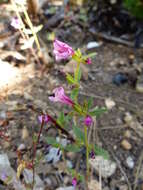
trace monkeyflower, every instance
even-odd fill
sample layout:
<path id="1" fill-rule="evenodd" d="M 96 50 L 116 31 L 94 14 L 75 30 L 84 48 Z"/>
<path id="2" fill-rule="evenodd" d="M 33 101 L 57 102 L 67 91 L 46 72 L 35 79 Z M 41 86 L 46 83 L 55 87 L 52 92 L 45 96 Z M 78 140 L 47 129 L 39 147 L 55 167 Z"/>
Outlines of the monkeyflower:
<path id="1" fill-rule="evenodd" d="M 85 119 L 84 120 L 84 124 L 88 127 L 90 127 L 91 126 L 93 122 L 92 117 L 88 115 L 88 117 L 87 115 Z"/>
<path id="2" fill-rule="evenodd" d="M 41 124 L 42 122 L 43 121 L 45 122 L 43 123 L 48 123 L 49 119 L 47 115 L 41 115 L 37 117 L 39 118 L 38 119 Z"/>
<path id="3" fill-rule="evenodd" d="M 74 177 L 72 180 L 72 184 L 75 188 L 77 185 L 77 179 Z"/>
<path id="4" fill-rule="evenodd" d="M 65 43 L 62 42 L 56 39 L 55 39 L 53 43 L 54 49 L 53 53 L 54 53 L 56 60 L 59 61 L 63 59 L 67 59 L 74 54 L 74 52 L 72 48 L 73 47 L 71 47 Z"/>
<path id="5" fill-rule="evenodd" d="M 11 22 L 11 26 L 16 29 L 21 29 L 21 24 L 18 18 L 17 17 L 13 17 L 15 18 L 12 18 Z"/>
<path id="6" fill-rule="evenodd" d="M 86 62 L 87 64 L 91 64 L 92 63 L 91 58 L 87 58 Z"/>
<path id="7" fill-rule="evenodd" d="M 54 95 L 49 97 L 50 100 L 54 102 L 59 102 L 69 105 L 73 106 L 74 104 L 74 103 L 69 97 L 65 95 L 64 88 L 63 87 L 59 87 L 55 89 L 54 88 L 53 93 Z"/>

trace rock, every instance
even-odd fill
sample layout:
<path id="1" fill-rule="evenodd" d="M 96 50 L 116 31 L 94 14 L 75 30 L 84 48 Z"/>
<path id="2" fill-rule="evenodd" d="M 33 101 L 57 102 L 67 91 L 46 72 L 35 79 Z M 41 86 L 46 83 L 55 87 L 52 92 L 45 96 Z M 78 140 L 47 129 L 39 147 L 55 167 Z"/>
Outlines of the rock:
<path id="1" fill-rule="evenodd" d="M 117 0 L 110 0 L 110 3 L 113 5 L 117 3 Z"/>
<path id="2" fill-rule="evenodd" d="M 49 187 L 52 186 L 52 182 L 50 178 L 48 177 L 47 176 L 44 180 L 45 182 Z"/>
<path id="3" fill-rule="evenodd" d="M 51 162 L 51 160 L 54 164 L 60 160 L 62 153 L 60 149 L 58 148 L 53 147 L 49 147 L 49 151 L 47 155 L 46 153 L 45 159 L 47 162 Z"/>
<path id="4" fill-rule="evenodd" d="M 14 189 L 26 190 L 24 186 L 20 183 L 21 182 L 17 180 L 16 173 L 11 167 L 10 164 L 7 154 L 0 154 L 0 180 L 5 182 L 6 180 L 8 185 L 12 184 L 14 187 Z"/>
<path id="5" fill-rule="evenodd" d="M 95 41 L 91 41 L 93 42 L 89 42 L 87 45 L 87 49 L 91 49 L 96 48 L 101 46 L 103 44 L 101 42 L 99 43 Z"/>
<path id="6" fill-rule="evenodd" d="M 28 169 L 24 169 L 23 173 L 25 181 L 27 184 L 32 184 L 33 180 L 33 172 L 32 171 Z M 35 174 L 35 181 L 34 190 L 44 190 L 44 183 L 43 182 L 37 174 Z"/>
<path id="7" fill-rule="evenodd" d="M 92 166 L 94 170 L 95 168 L 95 172 L 98 174 L 101 173 L 101 176 L 105 178 L 112 176 L 115 172 L 117 166 L 116 163 L 112 162 L 111 160 L 107 160 L 105 159 L 101 156 L 95 156 L 95 159 L 89 159 L 89 164 L 90 162 L 91 168 Z"/>
<path id="8" fill-rule="evenodd" d="M 6 119 L 6 112 L 5 111 L 1 111 L 0 114 L 0 118 L 2 119 Z"/>
<path id="9" fill-rule="evenodd" d="M 25 125 L 24 128 L 22 130 L 22 139 L 24 140 L 28 138 L 29 137 L 29 133 Z"/>
<path id="10" fill-rule="evenodd" d="M 119 185 L 119 190 L 128 190 L 128 185 L 121 185 L 120 187 Z"/>
<path id="11" fill-rule="evenodd" d="M 101 186 L 99 182 L 93 179 L 88 183 L 88 186 L 89 190 L 101 190 Z"/>
<path id="12" fill-rule="evenodd" d="M 129 150 L 133 147 L 132 146 L 125 138 L 123 141 L 122 139 L 121 145 L 125 150 Z"/>
<path id="13" fill-rule="evenodd" d="M 105 104 L 108 110 L 109 109 L 110 110 L 111 109 L 116 105 L 114 101 L 110 98 L 106 98 L 108 99 L 105 99 Z"/>
<path id="14" fill-rule="evenodd" d="M 27 100 L 33 100 L 34 99 L 33 96 L 26 92 L 24 92 L 24 98 Z"/>
<path id="15" fill-rule="evenodd" d="M 137 121 L 132 121 L 131 123 L 130 121 L 129 127 L 133 129 L 139 136 L 141 138 L 143 138 L 143 126 Z"/>
<path id="16" fill-rule="evenodd" d="M 69 176 L 65 176 L 63 180 L 65 185 L 69 184 L 71 182 L 71 178 Z"/>
<path id="17" fill-rule="evenodd" d="M 64 147 L 66 147 L 67 143 L 67 139 L 65 138 L 56 137 L 56 141 L 62 145 Z"/>
<path id="18" fill-rule="evenodd" d="M 128 130 L 126 130 L 124 134 L 124 137 L 129 138 L 131 138 L 131 132 Z"/>
<path id="19" fill-rule="evenodd" d="M 128 112 L 126 112 L 125 115 L 124 120 L 126 124 L 130 124 L 133 120 L 133 119 L 132 115 Z"/>
<path id="20" fill-rule="evenodd" d="M 126 163 L 128 167 L 128 168 L 133 169 L 134 167 L 134 162 L 132 157 L 130 156 L 126 159 Z"/>
<path id="21" fill-rule="evenodd" d="M 18 148 L 19 151 L 21 151 L 25 149 L 26 148 L 25 144 L 20 144 Z"/>
<path id="22" fill-rule="evenodd" d="M 67 187 L 60 187 L 55 190 L 75 190 L 75 187 L 71 186 Z"/>
<path id="23" fill-rule="evenodd" d="M 115 85 L 119 86 L 124 84 L 128 82 L 128 76 L 127 78 L 126 74 L 122 73 L 117 73 L 117 74 L 113 76 L 112 81 Z"/>
<path id="24" fill-rule="evenodd" d="M 138 78 L 136 85 L 136 91 L 140 93 L 143 93 L 143 76 L 142 76 Z"/>
<path id="25" fill-rule="evenodd" d="M 10 166 L 10 164 L 7 154 L 0 154 L 0 165 L 9 166 Z"/>

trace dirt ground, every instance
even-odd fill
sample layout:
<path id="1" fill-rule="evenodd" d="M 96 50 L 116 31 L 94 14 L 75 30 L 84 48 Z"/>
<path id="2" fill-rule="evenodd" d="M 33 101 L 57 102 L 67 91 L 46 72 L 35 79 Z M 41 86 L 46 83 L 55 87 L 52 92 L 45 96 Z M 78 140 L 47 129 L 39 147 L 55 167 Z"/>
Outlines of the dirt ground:
<path id="1" fill-rule="evenodd" d="M 117 164 L 117 169 L 113 176 L 107 179 L 103 179 L 103 190 L 105 186 L 109 190 L 117 190 L 123 188 L 130 189 L 134 189 L 136 183 L 136 189 L 142 189 L 142 177 L 143 168 L 141 167 L 140 160 L 142 156 L 142 136 L 143 131 L 138 132 L 138 127 L 130 127 L 124 120 L 126 113 L 129 112 L 135 121 L 143 125 L 143 114 L 142 110 L 143 104 L 143 98 L 142 93 L 138 93 L 129 78 L 128 83 L 118 86 L 112 82 L 114 75 L 120 72 L 130 74 L 130 76 L 135 75 L 135 64 L 139 67 L 143 62 L 142 50 L 132 49 L 121 45 L 104 42 L 101 46 L 95 49 L 97 53 L 96 57 L 92 59 L 93 63 L 89 67 L 88 80 L 83 79 L 81 82 L 81 90 L 80 95 L 81 99 L 86 98 L 93 97 L 96 105 L 105 105 L 105 99 L 110 98 L 115 102 L 115 106 L 104 115 L 97 119 L 97 137 L 96 142 L 104 147 L 109 153 L 111 157 Z M 37 108 L 44 110 L 50 111 L 53 115 L 57 115 L 61 107 L 59 104 L 54 105 L 49 102 L 48 96 L 52 91 L 52 89 L 58 86 L 63 86 L 69 90 L 62 74 L 59 70 L 59 63 L 55 63 L 51 69 L 44 69 L 44 71 L 41 75 L 41 69 L 35 67 L 33 73 L 25 72 L 24 75 L 25 80 L 17 85 L 12 89 L 10 88 L 6 91 L 1 93 L 2 96 L 0 104 L 0 113 L 6 112 L 8 124 L 6 126 L 11 137 L 11 144 L 1 140 L 1 152 L 7 152 L 13 167 L 16 169 L 16 157 L 15 150 L 20 144 L 24 143 L 27 148 L 31 148 L 31 140 L 30 136 L 32 135 L 33 131 L 38 130 L 38 122 L 37 118 L 38 114 L 26 108 L 26 105 L 33 105 Z M 47 175 L 52 176 L 55 170 L 54 166 L 47 164 L 47 172 L 44 172 L 43 178 Z M 126 161 L 127 157 L 132 157 L 134 164 L 133 168 L 128 168 Z M 131 147 L 130 149 L 122 146 L 122 142 L 125 138 L 128 141 Z M 23 137 L 25 126 L 28 131 L 28 137 Z M 54 187 L 49 189 L 54 189 L 59 186 L 61 182 L 56 181 Z M 134 59 L 131 64 L 129 57 L 134 53 Z M 49 174 L 51 167 L 53 171 Z M 139 167 L 140 172 L 136 173 Z M 25 157 L 29 153 L 26 152 Z"/>

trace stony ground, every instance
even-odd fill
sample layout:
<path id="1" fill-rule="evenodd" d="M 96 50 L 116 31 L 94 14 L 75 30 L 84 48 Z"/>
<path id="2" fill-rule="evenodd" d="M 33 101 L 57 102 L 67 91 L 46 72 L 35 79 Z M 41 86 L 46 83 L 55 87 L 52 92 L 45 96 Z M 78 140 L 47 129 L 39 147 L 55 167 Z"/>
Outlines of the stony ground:
<path id="1" fill-rule="evenodd" d="M 81 90 L 80 95 L 81 99 L 86 98 L 93 97 L 96 105 L 106 105 L 109 109 L 109 111 L 98 119 L 97 118 L 96 138 L 96 143 L 108 150 L 112 160 L 116 163 L 117 168 L 113 175 L 107 179 L 103 178 L 102 183 L 103 189 L 124 189 L 142 189 L 142 175 L 143 171 L 142 164 L 142 152 L 143 122 L 142 116 L 143 98 L 142 93 L 139 93 L 132 82 L 132 78 L 136 77 L 138 78 L 142 77 L 142 73 L 134 72 L 142 67 L 142 50 L 134 50 L 120 45 L 103 42 L 102 45 L 94 50 L 97 54 L 93 61 L 92 65 L 88 69 L 88 78 L 86 72 L 86 78 L 82 79 L 81 84 Z M 48 96 L 56 86 L 62 85 L 68 90 L 67 84 L 62 73 L 58 71 L 61 70 L 63 64 L 53 63 L 54 64 L 50 70 L 45 68 L 41 74 L 41 69 L 35 67 L 30 73 L 25 71 L 24 75 L 25 80 L 13 88 L 9 87 L 7 91 L 2 91 L 1 95 L 2 95 L 0 106 L 1 125 L 3 121 L 7 121 L 8 134 L 10 135 L 11 139 L 10 143 L 1 140 L 1 153 L 5 152 L 7 154 L 12 166 L 16 169 L 16 156 L 15 151 L 18 147 L 23 145 L 27 150 L 31 147 L 31 136 L 34 130 L 38 130 L 38 123 L 37 118 L 38 114 L 26 108 L 26 105 L 32 105 L 39 109 L 50 111 L 53 115 L 58 113 L 61 108 L 58 104 L 54 105 L 49 102 Z M 66 175 L 61 181 L 59 177 L 53 177 L 57 175 L 55 168 L 59 168 L 62 161 L 55 166 L 51 164 L 45 164 L 47 169 L 46 171 L 42 169 L 43 165 L 39 166 L 38 172 L 47 185 L 47 189 L 54 189 L 64 184 L 67 185 L 70 180 Z M 119 73 L 128 74 L 128 83 L 117 85 L 113 83 L 113 78 Z M 72 163 L 76 162 L 69 156 L 68 158 Z M 28 151 L 23 154 L 27 159 L 28 155 Z M 55 135 L 56 131 L 54 130 L 49 132 Z M 98 175 L 95 173 L 95 179 L 98 180 Z M 131 55 L 134 55 L 133 60 L 130 60 Z M 43 151 L 43 147 L 39 150 Z"/>

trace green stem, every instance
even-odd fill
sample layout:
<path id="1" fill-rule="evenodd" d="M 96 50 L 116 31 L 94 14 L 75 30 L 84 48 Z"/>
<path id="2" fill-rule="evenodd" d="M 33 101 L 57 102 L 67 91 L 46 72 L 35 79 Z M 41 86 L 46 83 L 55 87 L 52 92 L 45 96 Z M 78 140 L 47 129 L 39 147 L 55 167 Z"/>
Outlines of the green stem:
<path id="1" fill-rule="evenodd" d="M 87 131 L 87 127 L 85 124 L 84 129 L 85 139 L 86 153 L 86 166 L 87 170 L 86 171 L 86 176 L 88 180 L 89 172 L 89 161 L 88 163 L 89 157 L 89 147 L 88 142 Z"/>

